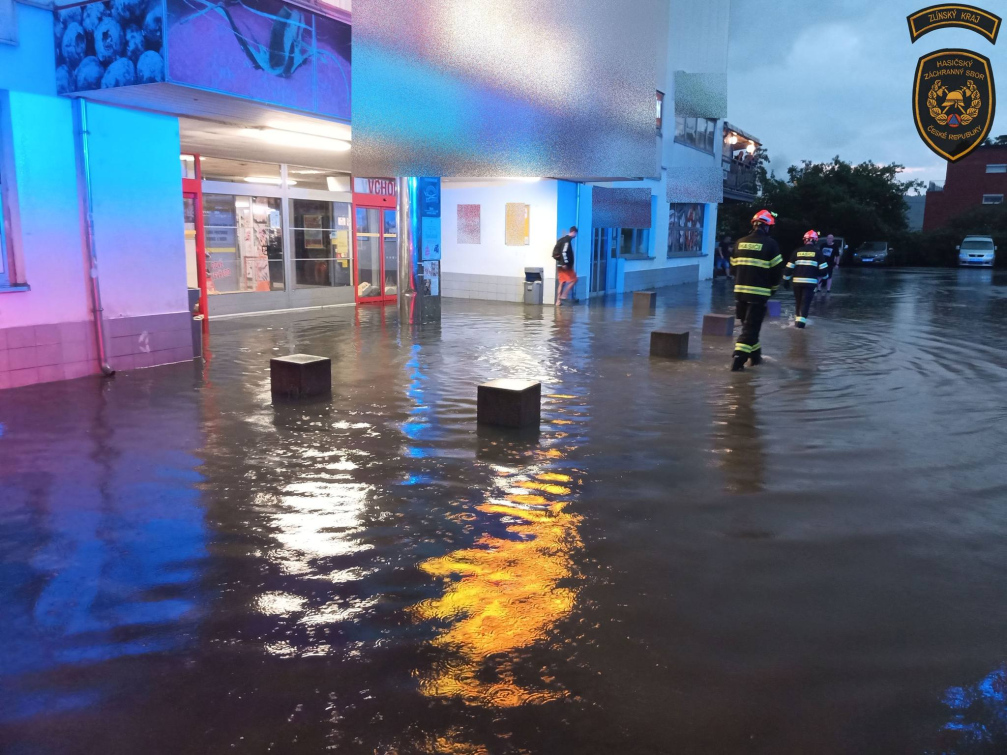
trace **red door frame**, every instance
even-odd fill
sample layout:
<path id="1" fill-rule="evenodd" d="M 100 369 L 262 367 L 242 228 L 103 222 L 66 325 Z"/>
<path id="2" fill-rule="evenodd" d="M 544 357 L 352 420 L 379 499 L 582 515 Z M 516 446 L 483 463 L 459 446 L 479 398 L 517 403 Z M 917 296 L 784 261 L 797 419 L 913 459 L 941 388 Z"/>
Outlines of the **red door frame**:
<path id="1" fill-rule="evenodd" d="M 203 197 L 201 179 L 201 170 L 200 157 L 197 153 L 194 157 L 194 172 L 195 178 L 182 178 L 183 196 L 192 196 L 194 200 L 196 252 L 197 281 L 200 292 L 200 312 L 203 316 L 203 329 L 208 332 L 209 326 L 207 274 L 203 210 Z"/>
<path id="2" fill-rule="evenodd" d="M 354 296 L 357 304 L 364 304 L 375 303 L 384 304 L 398 300 L 396 295 L 385 295 L 384 290 L 385 262 L 384 249 L 384 217 L 382 213 L 380 217 L 378 239 L 379 237 L 379 255 L 380 261 L 379 270 L 380 282 L 382 293 L 378 296 L 360 298 L 359 293 L 359 256 L 357 246 L 357 235 L 356 212 L 357 208 L 385 210 L 390 209 L 395 211 L 397 207 L 396 196 L 354 193 L 352 209 L 353 259 Z"/>

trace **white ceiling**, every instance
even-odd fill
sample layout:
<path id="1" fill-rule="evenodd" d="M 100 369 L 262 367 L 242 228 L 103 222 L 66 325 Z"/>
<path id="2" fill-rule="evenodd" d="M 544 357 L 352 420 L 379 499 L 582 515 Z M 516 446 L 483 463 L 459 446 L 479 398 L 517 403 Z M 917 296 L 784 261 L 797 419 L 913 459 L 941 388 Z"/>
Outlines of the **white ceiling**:
<path id="1" fill-rule="evenodd" d="M 278 145 L 241 133 L 244 128 L 272 128 L 347 141 L 351 140 L 352 133 L 349 124 L 295 113 L 224 95 L 165 83 L 160 83 L 98 90 L 83 93 L 87 98 L 119 105 L 178 116 L 182 151 L 226 158 L 301 165 L 350 172 L 350 151 L 340 152 Z"/>

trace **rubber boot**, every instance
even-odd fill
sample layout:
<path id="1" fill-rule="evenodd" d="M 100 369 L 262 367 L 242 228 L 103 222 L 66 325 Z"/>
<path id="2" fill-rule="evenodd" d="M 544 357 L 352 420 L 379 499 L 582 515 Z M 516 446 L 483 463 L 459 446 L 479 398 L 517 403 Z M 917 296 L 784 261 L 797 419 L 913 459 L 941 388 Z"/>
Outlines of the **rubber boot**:
<path id="1" fill-rule="evenodd" d="M 752 353 L 749 358 L 750 366 L 757 366 L 762 363 L 763 359 L 760 349 L 760 351 Z"/>
<path id="2" fill-rule="evenodd" d="M 733 362 L 731 369 L 732 372 L 739 372 L 745 370 L 744 366 L 747 359 L 747 356 L 735 356 Z"/>

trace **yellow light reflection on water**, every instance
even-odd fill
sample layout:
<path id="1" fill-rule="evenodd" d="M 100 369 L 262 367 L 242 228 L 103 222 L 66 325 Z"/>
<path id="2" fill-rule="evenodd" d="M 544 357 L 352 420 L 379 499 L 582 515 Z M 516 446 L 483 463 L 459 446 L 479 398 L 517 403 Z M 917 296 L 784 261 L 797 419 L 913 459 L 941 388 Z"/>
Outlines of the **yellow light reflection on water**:
<path id="1" fill-rule="evenodd" d="M 496 668 L 496 680 L 487 682 L 482 672 L 487 661 L 546 639 L 549 628 L 572 611 L 577 591 L 559 584 L 574 573 L 571 553 L 582 545 L 577 529 L 581 517 L 566 511 L 567 503 L 557 502 L 536 508 L 515 507 L 499 501 L 478 506 L 481 512 L 504 515 L 518 522 L 507 528 L 509 533 L 521 539 L 506 539 L 483 535 L 474 547 L 424 562 L 420 567 L 431 576 L 457 580 L 448 584 L 444 596 L 421 603 L 413 609 L 418 619 L 454 622 L 433 644 L 452 653 L 453 659 L 420 681 L 422 693 L 437 697 L 456 697 L 471 703 L 505 708 L 562 697 L 562 691 L 525 688 L 516 683 L 506 663 Z M 535 496 L 519 496 L 534 499 L 541 505 L 545 500 Z"/>

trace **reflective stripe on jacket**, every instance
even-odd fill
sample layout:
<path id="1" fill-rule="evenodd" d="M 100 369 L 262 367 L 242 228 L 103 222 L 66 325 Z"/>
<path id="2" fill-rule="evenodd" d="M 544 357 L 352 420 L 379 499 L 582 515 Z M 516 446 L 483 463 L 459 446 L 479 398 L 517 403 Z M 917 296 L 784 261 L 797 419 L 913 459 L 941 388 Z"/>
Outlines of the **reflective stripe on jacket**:
<path id="1" fill-rule="evenodd" d="M 817 286 L 822 279 L 827 277 L 828 263 L 817 246 L 811 245 L 803 245 L 795 250 L 784 271 L 783 281 L 791 281 L 795 285 L 810 285 Z"/>
<path id="2" fill-rule="evenodd" d="M 768 299 L 779 286 L 783 265 L 783 261 L 777 242 L 767 234 L 757 231 L 739 240 L 736 244 L 730 262 L 735 279 L 734 292 L 737 299 L 744 301 L 758 301 Z"/>

